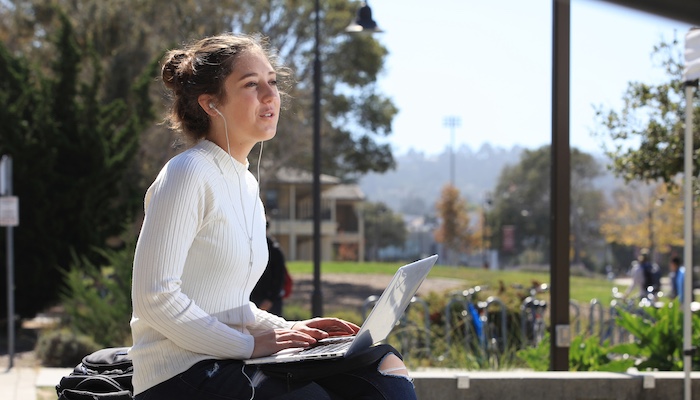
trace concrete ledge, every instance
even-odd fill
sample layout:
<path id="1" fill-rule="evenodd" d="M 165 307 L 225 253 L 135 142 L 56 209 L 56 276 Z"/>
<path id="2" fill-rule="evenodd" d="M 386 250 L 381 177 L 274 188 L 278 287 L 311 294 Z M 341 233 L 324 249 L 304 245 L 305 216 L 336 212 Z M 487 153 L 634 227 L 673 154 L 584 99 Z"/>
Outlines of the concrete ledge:
<path id="1" fill-rule="evenodd" d="M 541 372 L 523 371 L 481 372 L 458 370 L 437 369 L 412 371 L 418 398 L 422 400 L 443 399 L 459 400 L 463 399 L 538 400 L 652 400 L 684 399 L 684 372 L 656 372 L 618 373 L 596 372 Z M 693 399 L 700 399 L 700 372 L 691 372 Z"/>

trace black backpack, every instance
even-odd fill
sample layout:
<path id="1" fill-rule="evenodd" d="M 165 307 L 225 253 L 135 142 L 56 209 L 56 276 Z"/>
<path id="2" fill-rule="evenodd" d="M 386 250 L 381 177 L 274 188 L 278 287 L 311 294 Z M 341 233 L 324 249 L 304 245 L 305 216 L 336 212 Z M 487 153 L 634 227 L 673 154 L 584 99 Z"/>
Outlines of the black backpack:
<path id="1" fill-rule="evenodd" d="M 133 365 L 128 353 L 129 347 L 119 347 L 102 349 L 84 357 L 69 375 L 63 377 L 56 387 L 58 400 L 100 400 L 104 399 L 119 400 L 133 400 L 133 388 L 132 383 Z"/>

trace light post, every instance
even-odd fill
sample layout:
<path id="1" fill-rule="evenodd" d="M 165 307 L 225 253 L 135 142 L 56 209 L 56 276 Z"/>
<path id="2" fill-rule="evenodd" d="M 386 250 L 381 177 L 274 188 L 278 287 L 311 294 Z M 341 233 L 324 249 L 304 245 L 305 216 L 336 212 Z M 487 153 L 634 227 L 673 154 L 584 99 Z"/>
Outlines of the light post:
<path id="1" fill-rule="evenodd" d="M 323 316 L 323 304 L 320 278 L 321 274 L 321 184 L 320 180 L 321 170 L 321 89 L 322 80 L 321 75 L 320 46 L 320 0 L 315 0 L 315 19 L 314 24 L 315 28 L 314 47 L 313 82 L 313 176 L 312 189 L 313 211 L 313 280 L 312 303 L 312 316 Z M 372 18 L 371 9 L 364 1 L 358 12 L 356 21 L 346 28 L 346 32 L 381 32 L 376 23 Z"/>
<path id="2" fill-rule="evenodd" d="M 653 262 L 655 261 L 654 250 L 654 242 L 653 221 L 654 217 L 653 216 L 655 207 L 659 207 L 663 204 L 664 200 L 663 198 L 658 198 L 650 203 L 648 214 L 649 244 L 649 252 L 651 260 L 649 261 Z"/>
<path id="3" fill-rule="evenodd" d="M 483 263 L 483 268 L 488 270 L 489 266 L 488 260 L 490 245 L 490 241 L 488 237 L 488 231 L 487 214 L 492 204 L 492 199 L 490 193 L 486 191 L 484 198 L 484 203 L 482 209 L 483 214 L 482 229 L 482 241 Z"/>
<path id="4" fill-rule="evenodd" d="M 444 126 L 450 128 L 451 132 L 450 158 L 450 184 L 455 187 L 455 163 L 454 144 L 455 128 L 460 126 L 461 121 L 459 117 L 453 116 L 448 116 L 443 120 Z"/>

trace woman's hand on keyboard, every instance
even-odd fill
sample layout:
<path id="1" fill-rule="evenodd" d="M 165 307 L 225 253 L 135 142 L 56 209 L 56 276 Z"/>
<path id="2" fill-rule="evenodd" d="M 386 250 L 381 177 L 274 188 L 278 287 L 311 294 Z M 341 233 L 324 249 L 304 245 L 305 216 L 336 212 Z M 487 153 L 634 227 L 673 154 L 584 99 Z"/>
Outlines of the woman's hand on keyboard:
<path id="1" fill-rule="evenodd" d="M 346 336 L 356 334 L 360 328 L 356 324 L 336 318 L 316 318 L 297 322 L 293 325 L 292 329 L 303 332 L 313 337 L 318 340 L 334 336 Z"/>
<path id="2" fill-rule="evenodd" d="M 276 329 L 272 330 L 267 330 L 254 334 L 254 349 L 251 357 L 255 358 L 272 354 L 284 349 L 295 347 L 306 347 L 317 342 L 317 339 L 303 331 L 291 329 Z"/>

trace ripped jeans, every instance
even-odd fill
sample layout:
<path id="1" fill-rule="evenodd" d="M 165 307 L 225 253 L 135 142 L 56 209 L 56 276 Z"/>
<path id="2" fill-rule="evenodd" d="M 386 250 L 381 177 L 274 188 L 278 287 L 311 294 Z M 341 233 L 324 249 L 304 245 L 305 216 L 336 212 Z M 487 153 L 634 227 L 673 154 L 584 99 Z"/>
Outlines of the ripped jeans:
<path id="1" fill-rule="evenodd" d="M 263 399 L 298 400 L 318 399 L 329 400 L 352 399 L 395 399 L 408 400 L 417 399 L 412 381 L 405 376 L 392 375 L 391 372 L 379 372 L 379 366 L 381 361 L 350 371 L 312 382 L 290 384 L 284 380 L 266 376 L 253 365 L 245 365 L 239 360 L 206 360 L 196 364 L 188 370 L 137 395 L 134 400 L 200 400 L 209 399 L 234 400 Z"/>

